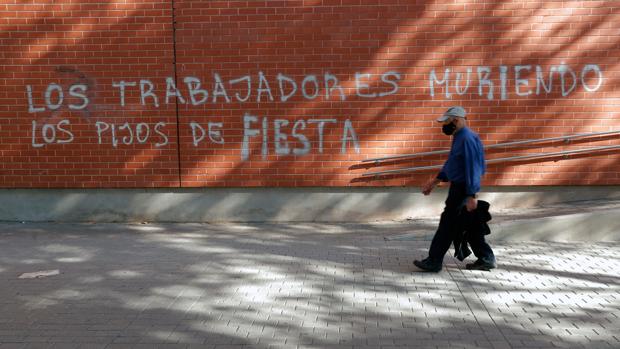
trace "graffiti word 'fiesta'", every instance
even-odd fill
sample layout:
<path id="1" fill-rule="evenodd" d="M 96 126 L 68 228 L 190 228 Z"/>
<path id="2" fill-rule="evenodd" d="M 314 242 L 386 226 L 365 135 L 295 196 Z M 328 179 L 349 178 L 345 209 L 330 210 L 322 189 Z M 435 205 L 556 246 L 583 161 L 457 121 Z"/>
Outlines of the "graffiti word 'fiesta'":
<path id="1" fill-rule="evenodd" d="M 561 92 L 563 98 L 571 94 L 580 84 L 587 93 L 597 91 L 603 83 L 603 75 L 599 66 L 595 64 L 585 64 L 580 71 L 576 71 L 568 65 L 563 64 L 556 66 L 550 66 L 547 73 L 540 65 L 515 65 L 512 69 L 508 66 L 503 65 L 499 66 L 499 88 L 501 101 L 509 98 L 509 82 L 514 88 L 514 92 L 517 96 L 522 97 L 533 95 L 549 94 L 555 91 Z M 467 93 L 472 84 L 472 80 L 478 80 L 477 89 L 470 93 L 476 93 L 480 96 L 485 96 L 489 100 L 496 98 L 497 80 L 496 70 L 488 66 L 478 66 L 475 71 L 470 67 L 463 72 L 458 72 L 446 67 L 441 79 L 433 68 L 429 75 L 430 93 L 431 97 L 435 97 L 435 90 L 442 86 L 446 98 L 451 98 L 453 94 L 462 95 Z M 559 86 L 554 90 L 554 80 L 558 82 Z"/>
<path id="2" fill-rule="evenodd" d="M 112 82 L 112 87 L 118 89 L 119 104 L 125 107 L 128 94 L 140 95 L 140 104 L 159 107 L 161 103 L 169 104 L 176 102 L 196 106 L 208 103 L 283 102 L 300 95 L 307 100 L 313 100 L 323 95 L 327 99 L 335 98 L 342 101 L 346 100 L 349 93 L 361 98 L 379 98 L 397 93 L 399 89 L 400 73 L 390 71 L 379 75 L 360 73 L 354 73 L 354 86 L 352 90 L 345 90 L 337 76 L 326 72 L 322 76 L 314 75 L 305 75 L 301 81 L 280 73 L 270 79 L 262 72 L 255 76 L 248 75 L 224 81 L 218 73 L 213 74 L 210 92 L 199 78 L 191 76 L 183 77 L 183 89 L 178 88 L 173 77 L 167 77 L 165 92 L 158 92 L 154 83 L 147 79 L 132 81 L 121 80 Z M 91 101 L 88 95 L 88 86 L 83 84 L 72 84 L 67 91 L 58 83 L 50 83 L 42 94 L 43 103 L 39 104 L 35 103 L 36 94 L 31 85 L 26 86 L 29 113 L 33 113 L 60 109 L 65 103 L 70 110 L 81 110 L 87 108 Z"/>

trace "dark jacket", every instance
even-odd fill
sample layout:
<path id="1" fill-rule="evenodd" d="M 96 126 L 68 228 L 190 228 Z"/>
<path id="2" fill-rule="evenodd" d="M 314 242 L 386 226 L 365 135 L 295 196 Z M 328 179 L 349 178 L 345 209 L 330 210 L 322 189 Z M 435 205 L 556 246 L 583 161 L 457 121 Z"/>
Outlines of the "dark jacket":
<path id="1" fill-rule="evenodd" d="M 492 219 L 491 215 L 489 211 L 490 205 L 488 202 L 482 200 L 478 200 L 477 207 L 474 211 L 469 212 L 464 204 L 461 208 L 457 220 L 458 232 L 455 236 L 453 241 L 455 250 L 455 257 L 462 261 L 471 254 L 467 240 L 467 235 L 477 234 L 486 235 L 490 234 L 490 229 L 487 223 Z"/>

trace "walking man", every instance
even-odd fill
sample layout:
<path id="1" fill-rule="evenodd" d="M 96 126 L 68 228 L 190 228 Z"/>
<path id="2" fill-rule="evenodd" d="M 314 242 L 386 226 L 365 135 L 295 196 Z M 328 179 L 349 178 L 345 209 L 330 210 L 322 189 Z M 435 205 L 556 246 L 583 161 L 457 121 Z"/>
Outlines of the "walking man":
<path id="1" fill-rule="evenodd" d="M 466 111 L 462 107 L 457 106 L 449 108 L 437 121 L 441 123 L 443 133 L 453 138 L 449 156 L 438 175 L 423 186 L 422 191 L 424 195 L 429 195 L 434 188 L 441 182 L 450 182 L 449 194 L 445 202 L 445 207 L 440 219 L 439 225 L 431 243 L 428 257 L 422 261 L 415 260 L 414 264 L 423 271 L 438 272 L 442 269 L 444 255 L 457 235 L 463 232 L 458 219 L 464 207 L 469 212 L 476 210 L 478 205 L 476 195 L 480 189 L 480 180 L 486 169 L 483 145 L 478 135 L 467 127 Z M 484 238 L 483 234 L 467 233 L 467 241 L 478 259 L 473 263 L 467 264 L 466 268 L 472 270 L 489 270 L 496 267 L 495 257 L 491 248 Z"/>

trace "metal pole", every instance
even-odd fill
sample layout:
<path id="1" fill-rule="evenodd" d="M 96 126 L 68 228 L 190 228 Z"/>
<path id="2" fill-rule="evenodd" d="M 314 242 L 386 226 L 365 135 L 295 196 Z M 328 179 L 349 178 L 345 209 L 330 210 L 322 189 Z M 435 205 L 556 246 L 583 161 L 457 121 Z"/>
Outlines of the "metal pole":
<path id="1" fill-rule="evenodd" d="M 546 153 L 519 156 L 503 158 L 492 159 L 485 161 L 488 163 L 495 163 L 516 161 L 530 159 L 543 158 L 557 156 L 579 154 L 595 151 L 602 151 L 614 149 L 620 149 L 620 144 L 615 146 L 606 146 L 577 150 Z M 378 172 L 371 172 L 362 174 L 363 177 L 408 172 L 413 172 L 434 169 L 438 169 L 443 167 L 443 165 L 434 165 L 428 166 L 406 168 L 382 171 Z"/>
<path id="2" fill-rule="evenodd" d="M 607 132 L 587 133 L 556 137 L 531 140 L 525 140 L 496 144 L 485 146 L 485 149 L 489 149 L 519 145 L 562 140 L 569 140 L 577 138 L 609 135 L 616 134 L 620 134 L 620 131 L 609 131 Z M 449 150 L 442 150 L 425 152 L 413 154 L 409 154 L 394 156 L 361 160 L 362 163 L 371 162 L 379 162 L 389 160 L 395 160 L 419 157 L 433 155 L 447 154 L 451 151 Z"/>

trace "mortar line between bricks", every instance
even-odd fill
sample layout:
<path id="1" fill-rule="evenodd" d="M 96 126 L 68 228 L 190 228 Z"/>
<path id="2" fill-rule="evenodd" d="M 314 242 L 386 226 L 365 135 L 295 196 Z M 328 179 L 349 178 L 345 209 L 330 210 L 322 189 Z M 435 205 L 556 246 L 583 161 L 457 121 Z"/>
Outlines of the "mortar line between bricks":
<path id="1" fill-rule="evenodd" d="M 175 106 L 177 142 L 177 155 L 178 177 L 178 187 L 181 188 L 183 187 L 182 178 L 182 174 L 181 149 L 180 136 L 181 138 L 180 129 L 179 99 L 175 97 Z M 173 67 L 174 79 L 176 85 L 178 83 L 177 68 L 177 57 L 176 24 L 175 1 L 173 0 L 171 2 L 172 39 L 173 49 Z"/>
<path id="2" fill-rule="evenodd" d="M 495 328 L 501 335 L 504 341 L 508 346 L 509 348 L 513 348 L 509 341 L 506 337 L 504 333 L 501 331 L 491 315 L 488 309 L 482 300 L 479 296 L 474 287 L 469 283 L 467 278 L 462 269 L 457 263 L 456 266 L 458 271 L 463 277 L 464 281 L 467 285 L 473 292 L 478 302 L 482 307 Z M 476 313 L 471 306 L 467 298 L 463 293 L 463 291 L 459 285 L 459 281 L 455 279 L 450 271 L 450 269 L 446 268 L 451 278 L 455 283 L 465 302 L 468 308 L 474 317 L 479 327 L 483 329 L 483 332 L 488 341 L 491 342 L 488 337 L 486 332 L 480 322 Z M 454 257 L 451 258 L 455 261 L 457 260 Z"/>

